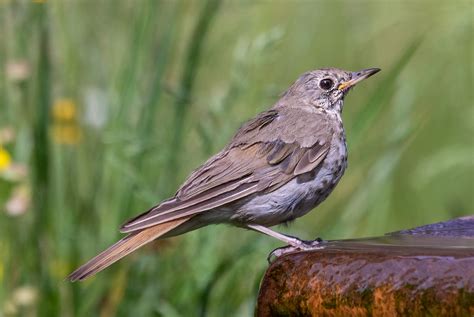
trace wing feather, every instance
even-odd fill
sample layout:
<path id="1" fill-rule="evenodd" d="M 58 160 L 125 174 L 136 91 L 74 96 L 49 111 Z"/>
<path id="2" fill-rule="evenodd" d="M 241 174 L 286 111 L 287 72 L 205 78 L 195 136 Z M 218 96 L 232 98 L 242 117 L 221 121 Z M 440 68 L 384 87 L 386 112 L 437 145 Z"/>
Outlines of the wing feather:
<path id="1" fill-rule="evenodd" d="M 296 175 L 298 175 L 309 172 L 316 168 L 320 163 L 327 153 L 330 147 L 322 145 L 318 143 L 310 149 L 306 151 L 299 161 L 295 168 L 294 173 Z"/>
<path id="2" fill-rule="evenodd" d="M 297 142 L 314 121 L 307 121 L 309 117 L 295 123 L 294 127 L 301 136 L 297 135 L 285 140 L 285 136 L 279 135 L 278 124 L 289 124 L 279 118 L 279 113 L 273 109 L 261 114 L 241 128 L 232 141 L 224 150 L 213 157 L 191 174 L 172 199 L 165 201 L 146 212 L 130 220 L 121 227 L 121 232 L 131 232 L 184 217 L 188 217 L 225 205 L 242 198 L 259 192 L 273 190 L 283 185 L 298 175 L 312 171 L 323 161 L 328 152 L 332 131 L 316 126 L 312 132 L 319 135 L 313 136 L 314 141 L 301 143 Z M 324 121 L 319 120 L 320 124 L 324 125 Z"/>

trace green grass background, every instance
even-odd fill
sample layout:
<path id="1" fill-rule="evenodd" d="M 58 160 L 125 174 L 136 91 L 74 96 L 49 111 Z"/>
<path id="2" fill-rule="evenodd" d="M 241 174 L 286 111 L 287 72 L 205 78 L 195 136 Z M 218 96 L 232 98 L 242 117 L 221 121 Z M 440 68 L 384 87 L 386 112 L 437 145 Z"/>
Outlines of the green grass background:
<path id="1" fill-rule="evenodd" d="M 20 184 L 29 188 L 31 204 L 24 214 L 12 217 L 2 208 L 20 182 L 1 176 L 0 184 L 0 315 L 53 316 L 252 316 L 259 284 L 267 265 L 266 255 L 281 243 L 263 235 L 222 225 L 207 228 L 142 249 L 89 281 L 73 284 L 63 280 L 66 274 L 120 237 L 117 228 L 123 221 L 173 194 L 180 182 L 207 157 L 222 148 L 242 122 L 269 107 L 300 74 L 311 69 L 330 66 L 353 70 L 369 67 L 381 67 L 383 71 L 354 89 L 345 101 L 344 117 L 349 147 L 349 167 L 339 186 L 324 204 L 289 227 L 278 230 L 309 239 L 317 236 L 333 239 L 369 236 L 471 214 L 474 208 L 473 1 L 354 1 L 350 0 L 320 1 L 277 0 L 273 1 L 152 1 L 51 1 L 36 3 L 28 1 L 0 0 L 0 127 L 12 127 L 16 138 L 4 147 L 16 162 L 28 166 L 28 176 Z M 71 122 L 62 123 L 51 113 L 54 102 L 64 98 L 72 100 L 78 112 Z M 19 59 L 28 62 L 31 74 L 21 82 L 8 78 L 8 64 Z M 55 135 L 55 127 L 62 124 L 81 134 L 81 139 L 64 144 Z M 30 301 L 20 302 L 15 294 L 26 287 L 33 295 Z"/>

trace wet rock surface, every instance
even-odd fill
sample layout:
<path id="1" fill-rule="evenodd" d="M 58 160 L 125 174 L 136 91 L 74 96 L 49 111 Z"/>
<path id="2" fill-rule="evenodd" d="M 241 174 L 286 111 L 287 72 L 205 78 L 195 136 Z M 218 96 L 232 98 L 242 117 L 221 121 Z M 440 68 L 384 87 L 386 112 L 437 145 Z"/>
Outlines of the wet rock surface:
<path id="1" fill-rule="evenodd" d="M 326 242 L 323 249 L 290 253 L 280 257 L 270 265 L 261 283 L 256 312 L 256 316 L 474 316 L 474 216 L 392 233 L 376 238 L 333 241 Z"/>

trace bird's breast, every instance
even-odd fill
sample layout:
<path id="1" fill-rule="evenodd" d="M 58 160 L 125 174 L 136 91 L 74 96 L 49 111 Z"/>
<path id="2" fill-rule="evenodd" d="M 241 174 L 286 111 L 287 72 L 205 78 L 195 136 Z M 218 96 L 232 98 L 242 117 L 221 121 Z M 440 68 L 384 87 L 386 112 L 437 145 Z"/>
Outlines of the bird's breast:
<path id="1" fill-rule="evenodd" d="M 232 217 L 233 221 L 246 223 L 251 222 L 267 226 L 271 226 L 290 221 L 302 216 L 326 199 L 340 180 L 347 166 L 347 154 L 345 140 L 339 140 L 332 145 L 324 161 L 316 168 L 313 171 L 300 175 L 274 191 L 253 196 L 237 208 Z"/>

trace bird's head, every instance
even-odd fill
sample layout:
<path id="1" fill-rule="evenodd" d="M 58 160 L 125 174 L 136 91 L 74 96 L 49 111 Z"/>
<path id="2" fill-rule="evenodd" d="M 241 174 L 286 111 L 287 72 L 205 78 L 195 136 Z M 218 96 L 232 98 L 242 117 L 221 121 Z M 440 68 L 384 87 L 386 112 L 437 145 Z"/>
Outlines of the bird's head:
<path id="1" fill-rule="evenodd" d="M 358 83 L 380 71 L 380 68 L 369 68 L 354 72 L 347 71 L 334 68 L 325 68 L 303 73 L 282 97 L 286 98 L 290 98 L 304 106 L 311 106 L 332 111 L 342 112 L 343 100 L 348 91 Z"/>

